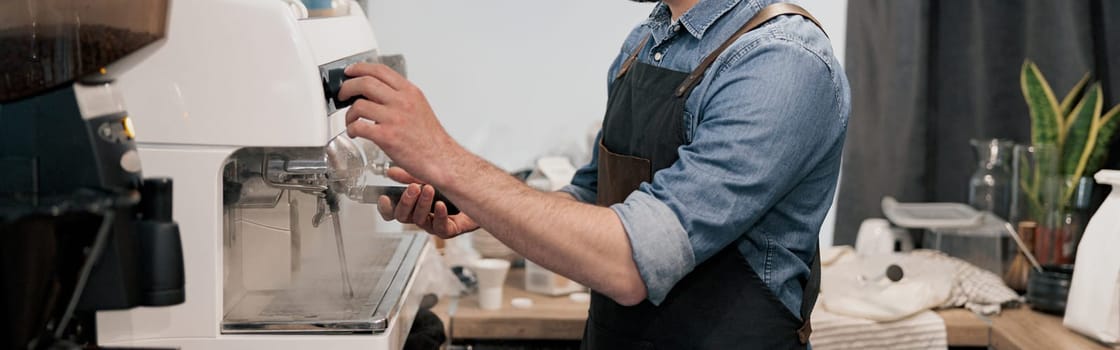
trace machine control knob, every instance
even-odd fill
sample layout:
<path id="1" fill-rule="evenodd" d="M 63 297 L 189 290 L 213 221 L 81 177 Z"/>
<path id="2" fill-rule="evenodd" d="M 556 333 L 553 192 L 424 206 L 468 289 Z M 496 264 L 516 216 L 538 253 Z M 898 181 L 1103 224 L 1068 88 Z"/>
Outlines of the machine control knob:
<path id="1" fill-rule="evenodd" d="M 350 78 L 345 73 L 345 67 L 342 68 L 335 68 L 327 70 L 325 79 L 323 83 L 326 96 L 329 100 L 333 101 L 336 110 L 345 108 L 351 105 L 356 99 L 355 97 L 345 101 L 339 100 L 338 95 L 344 82 Z"/>

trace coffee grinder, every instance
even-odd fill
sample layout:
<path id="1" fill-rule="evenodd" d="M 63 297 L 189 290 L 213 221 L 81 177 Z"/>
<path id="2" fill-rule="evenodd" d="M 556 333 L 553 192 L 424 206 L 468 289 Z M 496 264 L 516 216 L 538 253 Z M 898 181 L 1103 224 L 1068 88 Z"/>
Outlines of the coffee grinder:
<path id="1" fill-rule="evenodd" d="M 167 178 L 143 179 L 135 141 L 135 132 L 114 78 L 144 58 L 165 33 L 168 4 L 166 0 L 40 0 L 0 2 L 0 298 L 0 349 L 98 349 L 94 316 L 97 310 L 125 310 L 140 306 L 166 306 L 182 303 L 185 299 L 181 248 L 177 223 L 171 220 L 172 182 Z"/>

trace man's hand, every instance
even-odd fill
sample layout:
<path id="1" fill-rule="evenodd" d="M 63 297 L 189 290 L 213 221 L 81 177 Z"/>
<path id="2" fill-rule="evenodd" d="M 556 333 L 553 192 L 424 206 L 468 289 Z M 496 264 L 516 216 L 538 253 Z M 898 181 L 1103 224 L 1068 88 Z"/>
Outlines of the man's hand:
<path id="1" fill-rule="evenodd" d="M 435 195 L 435 190 L 433 186 L 424 184 L 399 167 L 389 168 L 387 175 L 392 179 L 399 182 L 409 184 L 398 203 L 394 204 L 388 196 L 380 196 L 378 203 L 378 209 L 383 219 L 387 221 L 396 220 L 402 223 L 410 223 L 415 224 L 428 232 L 441 238 L 447 239 L 478 229 L 479 225 L 472 219 L 464 213 L 449 216 L 446 204 L 441 201 L 434 201 Z M 433 204 L 435 209 L 433 215 Z"/>
<path id="2" fill-rule="evenodd" d="M 346 114 L 347 134 L 352 137 L 363 137 L 377 144 L 395 164 L 407 170 L 423 183 L 443 185 L 448 165 L 457 155 L 466 151 L 446 133 L 420 89 L 385 65 L 360 63 L 346 67 L 345 73 L 352 78 L 343 83 L 338 98 L 342 100 L 359 97 L 351 106 Z"/>

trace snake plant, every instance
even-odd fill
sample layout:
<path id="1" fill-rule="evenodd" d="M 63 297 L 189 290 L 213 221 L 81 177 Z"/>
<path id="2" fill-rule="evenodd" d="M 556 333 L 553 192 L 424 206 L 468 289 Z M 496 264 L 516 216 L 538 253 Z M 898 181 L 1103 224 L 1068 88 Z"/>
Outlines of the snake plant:
<path id="1" fill-rule="evenodd" d="M 1021 89 L 1030 110 L 1031 132 L 1031 142 L 1035 145 L 1052 145 L 1056 149 L 1058 173 L 1067 182 L 1062 185 L 1058 204 L 1063 208 L 1068 208 L 1076 188 L 1073 184 L 1083 176 L 1093 174 L 1101 168 L 1107 157 L 1110 142 L 1118 126 L 1120 104 L 1103 113 L 1103 93 L 1099 83 L 1091 83 L 1088 72 L 1060 102 L 1048 82 L 1035 63 L 1025 60 L 1021 73 Z M 1032 206 L 1039 205 L 1039 169 L 1034 169 L 1034 179 L 1020 182 Z"/>

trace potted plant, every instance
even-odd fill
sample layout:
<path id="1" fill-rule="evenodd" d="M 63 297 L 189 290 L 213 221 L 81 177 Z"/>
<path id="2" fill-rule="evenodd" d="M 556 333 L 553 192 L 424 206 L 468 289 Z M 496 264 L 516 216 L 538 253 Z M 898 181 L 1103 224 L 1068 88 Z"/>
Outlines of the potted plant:
<path id="1" fill-rule="evenodd" d="M 1073 209 L 1074 195 L 1083 177 L 1089 178 L 1101 168 L 1107 157 L 1110 142 L 1119 124 L 1120 104 L 1104 112 L 1104 97 L 1099 83 L 1091 81 L 1088 73 L 1059 101 L 1048 82 L 1035 63 L 1026 59 L 1021 72 L 1021 89 L 1030 111 L 1031 133 L 1031 145 L 1046 152 L 1039 152 L 1033 162 L 1021 162 L 1030 165 L 1020 171 L 1020 186 L 1031 216 L 1038 224 L 1036 235 L 1036 253 L 1042 257 L 1051 257 L 1050 262 L 1069 263 L 1078 234 L 1076 224 L 1071 225 L 1068 218 Z M 1055 183 L 1052 190 L 1047 191 L 1047 185 L 1050 180 Z"/>

